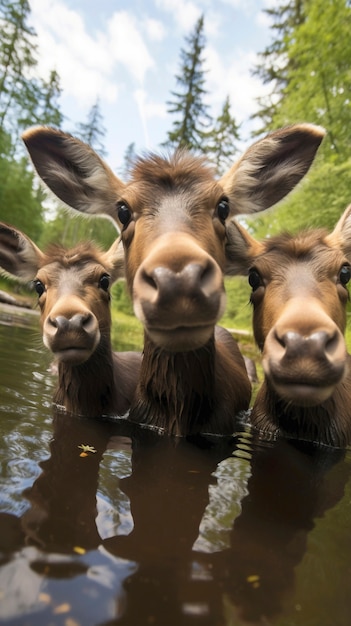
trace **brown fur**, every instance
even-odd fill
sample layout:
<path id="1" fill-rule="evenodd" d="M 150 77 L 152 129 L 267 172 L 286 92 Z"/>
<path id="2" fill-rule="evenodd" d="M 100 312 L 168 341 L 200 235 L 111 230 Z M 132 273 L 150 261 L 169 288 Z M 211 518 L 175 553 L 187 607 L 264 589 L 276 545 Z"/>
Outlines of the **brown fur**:
<path id="1" fill-rule="evenodd" d="M 250 387 L 242 358 L 232 337 L 217 340 L 214 329 L 224 310 L 225 302 L 223 276 L 227 263 L 227 227 L 231 217 L 237 214 L 262 211 L 282 199 L 298 183 L 308 170 L 325 133 L 323 129 L 309 124 L 298 124 L 272 133 L 253 144 L 233 166 L 218 180 L 203 158 L 195 157 L 184 151 L 178 151 L 169 158 L 153 155 L 137 159 L 128 183 L 121 181 L 91 148 L 79 140 L 59 130 L 42 127 L 26 130 L 23 138 L 39 176 L 54 193 L 70 207 L 86 214 L 104 214 L 113 219 L 121 230 L 126 256 L 126 277 L 133 300 L 135 313 L 145 327 L 145 361 L 151 369 L 142 371 L 138 396 L 131 413 L 135 419 L 149 421 L 159 397 L 167 397 L 173 413 L 179 409 L 182 415 L 180 422 L 174 427 L 175 416 L 169 417 L 167 408 L 158 408 L 156 422 L 160 422 L 163 410 L 163 425 L 168 432 L 186 435 L 188 428 L 196 430 L 194 414 L 203 416 L 197 420 L 199 429 L 206 423 L 208 429 L 228 432 L 229 427 L 225 416 L 223 425 L 216 422 L 220 415 L 231 413 L 233 426 L 235 411 L 247 405 Z M 185 381 L 183 368 L 193 370 L 199 357 L 207 369 L 200 392 L 198 373 L 192 380 L 204 401 L 196 401 L 189 380 Z M 150 387 L 156 395 L 150 400 Z M 221 371 L 225 362 L 228 374 Z M 157 378 L 161 370 L 162 382 Z"/>
<path id="2" fill-rule="evenodd" d="M 265 285 L 253 291 L 251 298 L 254 307 L 253 322 L 255 338 L 263 353 L 265 379 L 255 401 L 251 417 L 253 425 L 262 431 L 280 433 L 290 437 L 343 447 L 351 442 L 351 422 L 350 413 L 351 391 L 351 358 L 346 352 L 343 335 L 346 323 L 346 304 L 348 297 L 347 289 L 337 279 L 341 267 L 349 261 L 344 251 L 347 247 L 337 227 L 330 236 L 325 230 L 311 230 L 294 235 L 282 234 L 259 243 L 248 236 L 248 265 L 256 269 Z M 288 360 L 283 352 L 282 327 L 286 331 L 298 333 L 307 340 L 313 334 L 322 330 L 330 334 L 328 358 L 324 360 L 323 355 L 304 354 L 304 346 Z M 281 394 L 275 385 L 282 383 L 307 383 L 310 379 L 314 385 L 332 389 L 330 396 L 317 403 L 305 404 Z M 329 366 L 335 357 L 335 365 Z"/>
<path id="3" fill-rule="evenodd" d="M 69 289 L 68 285 L 60 285 L 63 270 L 67 270 L 67 279 L 74 273 L 80 282 L 73 283 L 72 293 L 79 296 L 87 307 L 97 317 L 101 336 L 98 347 L 86 362 L 72 366 L 64 362 L 58 363 L 58 385 L 53 399 L 55 403 L 64 406 L 67 411 L 88 416 L 98 416 L 110 414 L 123 415 L 128 411 L 134 391 L 140 365 L 140 355 L 135 353 L 113 353 L 110 340 L 111 319 L 109 303 L 111 296 L 96 287 L 98 277 L 104 270 L 104 260 L 98 249 L 91 244 L 81 244 L 73 249 L 67 251 L 57 247 L 49 249 L 45 255 L 45 262 L 37 274 L 37 278 L 43 278 L 50 287 L 46 296 L 46 300 L 41 307 L 41 316 L 42 324 L 49 315 L 52 307 L 60 296 L 60 289 Z M 63 315 L 65 311 L 65 303 L 59 313 Z"/>
<path id="4" fill-rule="evenodd" d="M 58 246 L 51 246 L 43 254 L 31 240 L 16 229 L 5 224 L 0 224 L 0 268 L 20 279 L 40 281 L 44 292 L 39 295 L 39 302 L 44 343 L 57 359 L 58 383 L 53 399 L 56 404 L 61 405 L 69 412 L 86 416 L 97 417 L 104 415 L 123 415 L 128 411 L 138 378 L 141 355 L 133 352 L 117 353 L 112 352 L 110 333 L 111 329 L 110 292 L 100 286 L 100 278 L 109 274 L 111 283 L 117 278 L 121 270 L 121 262 L 118 243 L 113 244 L 108 252 L 104 252 L 88 241 L 68 250 Z"/>
<path id="5" fill-rule="evenodd" d="M 235 417 L 237 413 L 248 408 L 251 392 L 243 358 L 237 346 L 229 332 L 222 328 L 216 327 L 214 337 L 203 347 L 193 351 L 173 353 L 160 349 L 145 338 L 144 356 L 135 398 L 130 413 L 130 419 L 145 423 L 175 435 L 195 434 L 199 433 L 232 434 L 235 424 Z"/>
<path id="6" fill-rule="evenodd" d="M 231 435 L 235 427 L 235 415 L 249 406 L 251 388 L 243 359 L 232 336 L 221 328 L 214 333 L 215 324 L 221 314 L 224 291 L 223 281 L 225 229 L 218 219 L 213 219 L 213 211 L 223 195 L 220 186 L 214 182 L 212 173 L 202 160 L 195 159 L 186 153 L 176 153 L 169 161 L 154 156 L 149 159 L 140 159 L 132 173 L 130 185 L 123 197 L 137 215 L 135 223 L 128 225 L 122 234 L 126 256 L 126 277 L 134 302 L 135 310 L 145 327 L 144 354 L 139 381 L 130 413 L 130 419 L 149 424 L 176 435 L 184 435 L 205 431 Z M 199 282 L 205 276 L 203 292 L 186 277 L 196 265 L 201 267 Z M 157 271 L 167 274 L 173 287 L 157 283 Z M 184 328 L 188 329 L 188 346 L 183 339 Z M 165 336 L 170 343 L 173 335 L 174 343 L 169 346 L 163 344 Z M 200 336 L 197 344 L 192 345 L 193 337 Z M 178 335 L 182 345 L 179 349 Z"/>

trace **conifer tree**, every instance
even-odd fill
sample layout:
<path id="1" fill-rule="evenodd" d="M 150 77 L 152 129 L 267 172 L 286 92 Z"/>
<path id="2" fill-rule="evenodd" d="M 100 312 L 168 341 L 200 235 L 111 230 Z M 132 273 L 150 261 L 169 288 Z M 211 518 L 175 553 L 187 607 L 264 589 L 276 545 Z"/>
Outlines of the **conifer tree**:
<path id="1" fill-rule="evenodd" d="M 103 145 L 102 140 L 106 134 L 106 130 L 102 123 L 103 119 L 100 109 L 99 99 L 97 99 L 95 103 L 91 108 L 88 114 L 87 122 L 82 122 L 77 125 L 75 133 L 81 140 L 89 144 L 102 157 L 106 156 L 106 151 Z"/>
<path id="2" fill-rule="evenodd" d="M 135 150 L 135 142 L 133 142 L 128 145 L 124 155 L 123 165 L 121 168 L 120 172 L 121 176 L 124 181 L 127 180 L 130 174 L 134 161 L 136 157 Z"/>
<path id="3" fill-rule="evenodd" d="M 228 95 L 223 105 L 221 112 L 215 121 L 213 127 L 208 134 L 208 144 L 206 151 L 210 159 L 216 166 L 218 174 L 223 174 L 233 163 L 235 154 L 240 151 L 236 143 L 240 140 L 239 127 L 230 111 L 230 99 Z"/>
<path id="4" fill-rule="evenodd" d="M 259 111 L 252 117 L 261 119 L 263 125 L 259 132 L 266 132 L 274 128 L 273 120 L 289 80 L 288 73 L 294 70 L 296 62 L 289 54 L 290 41 L 295 29 L 305 21 L 305 8 L 306 0 L 294 0 L 263 10 L 272 20 L 271 28 L 273 36 L 272 41 L 258 56 L 260 60 L 254 69 L 253 74 L 261 78 L 264 84 L 270 85 L 270 92 L 265 96 L 258 99 Z"/>
<path id="5" fill-rule="evenodd" d="M 212 120 L 208 112 L 208 106 L 204 102 L 204 98 L 207 92 L 204 87 L 205 79 L 205 72 L 203 68 L 203 53 L 205 45 L 204 28 L 204 19 L 202 15 L 197 22 L 193 31 L 190 36 L 186 38 L 187 48 L 181 50 L 181 71 L 175 78 L 180 90 L 171 92 L 173 100 L 168 102 L 168 112 L 176 115 L 172 130 L 168 132 L 168 138 L 163 145 L 173 148 L 183 147 L 203 151 L 203 142 L 206 137 L 206 132 Z"/>

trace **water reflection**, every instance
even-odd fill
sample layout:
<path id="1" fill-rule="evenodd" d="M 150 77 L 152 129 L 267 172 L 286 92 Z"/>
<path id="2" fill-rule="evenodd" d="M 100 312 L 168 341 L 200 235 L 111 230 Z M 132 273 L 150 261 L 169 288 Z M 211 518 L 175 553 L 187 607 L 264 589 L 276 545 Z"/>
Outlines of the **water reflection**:
<path id="1" fill-rule="evenodd" d="M 83 626 L 102 624 L 177 626 L 196 624 L 212 626 L 243 626 L 249 624 L 348 626 L 351 608 L 350 527 L 351 502 L 350 455 L 348 451 L 299 446 L 283 441 L 262 441 L 243 428 L 233 438 L 211 439 L 205 437 L 177 440 L 161 436 L 123 420 L 105 422 L 69 417 L 51 409 L 53 383 L 44 352 L 32 342 L 36 329 L 0 328 L 0 427 L 1 431 L 0 518 L 0 618 L 7 624 Z M 82 455 L 82 443 L 95 450 Z"/>

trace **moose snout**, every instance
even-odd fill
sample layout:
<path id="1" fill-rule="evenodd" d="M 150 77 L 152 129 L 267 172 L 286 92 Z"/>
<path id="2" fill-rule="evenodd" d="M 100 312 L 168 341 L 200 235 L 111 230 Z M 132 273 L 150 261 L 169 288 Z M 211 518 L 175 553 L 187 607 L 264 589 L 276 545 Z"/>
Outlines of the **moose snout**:
<path id="1" fill-rule="evenodd" d="M 44 343 L 55 355 L 59 360 L 76 364 L 86 361 L 95 350 L 100 340 L 100 334 L 99 325 L 97 319 L 93 313 L 87 310 L 79 312 L 72 311 L 70 312 L 57 310 L 56 314 L 53 310 L 46 318 L 43 325 L 43 339 Z"/>
<path id="2" fill-rule="evenodd" d="M 183 297 L 191 299 L 199 299 L 208 300 L 214 304 L 217 298 L 218 290 L 221 286 L 221 279 L 217 281 L 215 264 L 210 260 L 205 264 L 195 263 L 189 263 L 179 271 L 174 271 L 170 268 L 162 266 L 153 268 L 149 274 L 145 269 L 142 273 L 141 278 L 144 282 L 144 295 L 147 295 L 150 301 L 160 306 L 171 304 L 173 300 Z"/>
<path id="3" fill-rule="evenodd" d="M 74 331 L 83 332 L 88 334 L 96 332 L 96 318 L 90 311 L 85 313 L 79 313 L 75 314 L 70 317 L 66 317 L 65 315 L 57 315 L 56 317 L 48 316 L 46 323 L 46 329 L 48 333 L 57 334 L 55 335 Z"/>
<path id="4" fill-rule="evenodd" d="M 149 271 L 143 267 L 137 272 L 134 283 L 134 298 L 136 305 L 136 313 L 147 324 L 170 327 L 196 325 L 206 323 L 215 324 L 222 311 L 222 300 L 224 293 L 222 274 L 214 263 L 209 262 L 204 265 L 196 263 L 190 263 L 186 265 L 179 271 L 175 271 L 168 267 L 158 266 Z"/>
<path id="5" fill-rule="evenodd" d="M 263 358 L 263 365 L 266 377 L 276 389 L 281 397 L 297 405 L 311 406 L 319 403 L 330 397 L 335 387 L 342 379 L 346 372 L 347 354 L 344 338 L 338 327 L 331 321 L 325 327 L 301 331 L 296 326 L 288 329 L 275 325 L 268 334 L 264 345 Z"/>
<path id="6" fill-rule="evenodd" d="M 184 237 L 177 241 L 177 239 L 155 247 L 145 259 L 136 272 L 133 283 L 133 299 L 135 312 L 156 344 L 170 350 L 192 350 L 205 344 L 213 334 L 215 324 L 224 311 L 225 303 L 225 295 L 222 270 L 216 260 L 188 237 Z"/>
<path id="7" fill-rule="evenodd" d="M 281 345 L 284 350 L 284 358 L 289 359 L 295 359 L 304 356 L 317 359 L 329 359 L 333 360 L 334 356 L 344 358 L 345 354 L 343 337 L 336 327 L 331 331 L 321 330 L 310 333 L 312 334 L 305 335 L 293 330 L 287 331 L 281 335 L 275 330 L 276 341 Z M 341 354 L 337 353 L 341 348 Z"/>

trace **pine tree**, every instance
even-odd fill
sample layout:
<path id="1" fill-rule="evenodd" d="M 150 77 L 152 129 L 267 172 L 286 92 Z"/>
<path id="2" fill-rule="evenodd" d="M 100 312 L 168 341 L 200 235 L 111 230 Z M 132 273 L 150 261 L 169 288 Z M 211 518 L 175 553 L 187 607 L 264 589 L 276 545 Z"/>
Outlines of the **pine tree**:
<path id="1" fill-rule="evenodd" d="M 261 78 L 264 84 L 270 84 L 271 90 L 268 95 L 258 99 L 259 111 L 252 117 L 262 119 L 263 125 L 259 132 L 266 132 L 274 128 L 274 124 L 273 120 L 289 80 L 288 76 L 289 72 L 294 70 L 296 62 L 288 53 L 291 39 L 296 28 L 305 21 L 305 10 L 306 0 L 295 0 L 263 10 L 272 20 L 271 28 L 273 32 L 273 40 L 262 53 L 259 53 L 260 60 L 253 71 L 253 74 Z"/>
<path id="2" fill-rule="evenodd" d="M 102 157 L 106 156 L 107 153 L 103 145 L 102 140 L 106 133 L 106 130 L 102 123 L 103 117 L 100 111 L 99 99 L 97 99 L 95 103 L 91 108 L 88 114 L 88 118 L 86 123 L 79 123 L 76 128 L 75 134 L 81 139 L 92 147 Z"/>
<path id="3" fill-rule="evenodd" d="M 236 122 L 230 111 L 230 99 L 227 95 L 220 114 L 215 121 L 213 127 L 208 134 L 208 145 L 206 151 L 210 159 L 216 166 L 218 174 L 222 174 L 232 165 L 234 155 L 240 151 L 236 143 L 240 140 L 239 127 Z"/>
<path id="4" fill-rule="evenodd" d="M 36 115 L 38 123 L 43 124 L 49 124 L 58 128 L 62 125 L 63 117 L 58 102 L 61 92 L 60 81 L 59 76 L 55 69 L 50 72 L 49 80 L 47 82 L 43 81 L 38 98 L 38 110 Z"/>
<path id="5" fill-rule="evenodd" d="M 321 226 L 331 229 L 350 200 L 351 176 L 351 144 L 349 128 L 351 124 L 350 77 L 351 40 L 351 6 L 349 0 L 305 0 L 304 5 L 305 18 L 285 35 L 286 54 L 285 73 L 285 84 L 276 107 L 270 114 L 270 123 L 276 128 L 299 121 L 307 121 L 326 127 L 327 133 L 313 167 L 301 185 L 285 201 L 266 216 L 262 214 L 256 224 L 260 223 L 257 235 L 280 232 L 283 228 L 292 231 L 302 227 Z"/>
<path id="6" fill-rule="evenodd" d="M 136 157 L 135 150 L 135 142 L 133 142 L 128 145 L 124 155 L 123 165 L 120 170 L 120 175 L 123 180 L 127 180 L 131 172 L 132 167 Z"/>
<path id="7" fill-rule="evenodd" d="M 185 148 L 203 151 L 203 142 L 206 137 L 206 132 L 212 120 L 208 112 L 208 107 L 203 100 L 207 92 L 204 87 L 205 79 L 203 65 L 203 51 L 205 46 L 204 27 L 204 19 L 202 15 L 197 22 L 193 32 L 186 40 L 189 48 L 181 50 L 181 73 L 175 76 L 180 89 L 171 93 L 175 100 L 167 102 L 169 113 L 176 114 L 177 118 L 173 123 L 173 130 L 168 132 L 168 139 L 163 145 L 173 148 Z"/>
<path id="8" fill-rule="evenodd" d="M 36 32 L 27 24 L 30 13 L 30 6 L 28 0 L 0 0 L 0 134 L 7 133 L 11 138 L 11 150 L 7 155 L 13 154 L 20 145 L 20 130 L 36 123 L 42 123 L 59 125 L 62 119 L 57 100 L 60 94 L 59 79 L 56 72 L 52 72 L 48 82 L 35 76 L 37 60 Z"/>
<path id="9" fill-rule="evenodd" d="M 36 46 L 34 41 L 35 33 L 27 24 L 30 8 L 27 0 L 0 0 L 0 130 L 13 131 L 16 126 L 17 118 L 21 117 L 24 111 L 30 109 L 35 98 L 33 84 L 28 78 L 31 71 L 36 64 Z"/>

